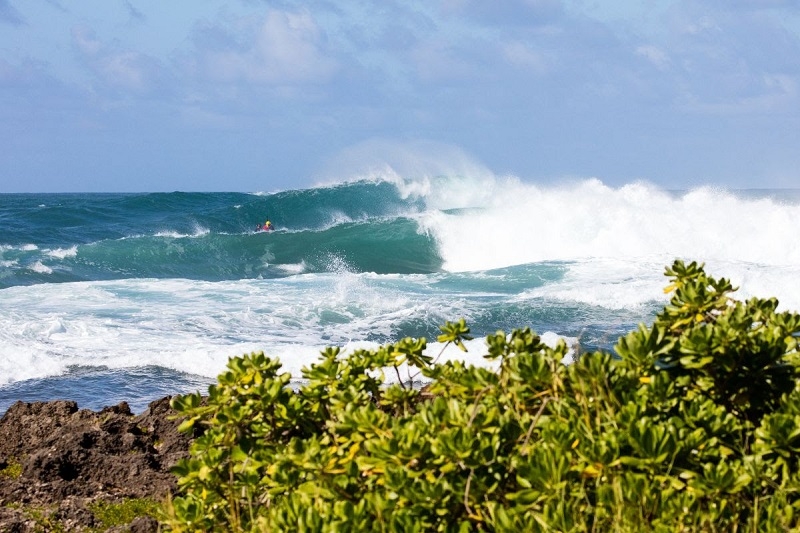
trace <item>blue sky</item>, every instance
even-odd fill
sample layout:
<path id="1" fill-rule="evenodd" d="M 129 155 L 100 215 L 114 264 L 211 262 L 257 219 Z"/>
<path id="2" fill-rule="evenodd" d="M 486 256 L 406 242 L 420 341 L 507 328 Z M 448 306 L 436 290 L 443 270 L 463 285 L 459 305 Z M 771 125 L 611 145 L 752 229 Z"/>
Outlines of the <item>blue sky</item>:
<path id="1" fill-rule="evenodd" d="M 402 172 L 468 172 L 471 167 L 543 184 L 595 176 L 613 187 L 641 179 L 669 188 L 717 185 L 732 188 L 800 187 L 800 0 L 490 0 L 272 1 L 0 0 L 0 192 L 167 191 L 267 191 L 308 186 L 321 179 L 345 179 L 385 162 Z"/>

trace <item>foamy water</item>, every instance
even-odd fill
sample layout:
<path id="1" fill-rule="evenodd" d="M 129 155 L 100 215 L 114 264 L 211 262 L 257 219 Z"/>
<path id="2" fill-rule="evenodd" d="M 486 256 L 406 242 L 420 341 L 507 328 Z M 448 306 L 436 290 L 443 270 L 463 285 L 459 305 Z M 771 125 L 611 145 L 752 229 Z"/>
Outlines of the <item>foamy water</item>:
<path id="1" fill-rule="evenodd" d="M 447 198 L 443 208 L 468 210 L 468 214 L 433 211 L 421 216 L 421 226 L 436 237 L 446 270 L 457 272 L 479 271 L 546 261 L 567 261 L 573 263 L 564 284 L 536 292 L 598 305 L 629 305 L 650 301 L 664 282 L 663 269 L 675 259 L 696 260 L 706 263 L 710 273 L 729 278 L 739 287 L 742 297 L 779 295 L 784 308 L 800 310 L 800 245 L 795 241 L 800 229 L 797 199 L 750 198 L 719 189 L 703 188 L 681 193 L 671 193 L 645 183 L 636 183 L 614 189 L 594 180 L 547 188 L 507 179 L 485 185 L 483 194 L 467 193 Z M 434 206 L 440 202 L 438 193 L 430 192 Z"/>
<path id="2" fill-rule="evenodd" d="M 131 393 L 135 410 L 166 391 L 183 392 L 212 382 L 231 357 L 258 350 L 277 358 L 297 379 L 325 347 L 370 348 L 408 336 L 429 338 L 429 354 L 436 355 L 443 347 L 434 341 L 444 321 L 465 318 L 476 336 L 466 353 L 449 349 L 442 355 L 484 365 L 484 335 L 529 325 L 552 343 L 562 338 L 585 349 L 611 349 L 619 335 L 650 319 L 666 301 L 664 268 L 677 258 L 704 261 L 711 276 L 729 278 L 739 287 L 738 298 L 778 296 L 782 309 L 800 310 L 800 247 L 795 242 L 800 229 L 800 194 L 794 191 L 736 192 L 705 188 L 675 193 L 640 182 L 613 189 L 594 179 L 553 186 L 536 185 L 478 170 L 472 177 L 402 178 L 396 171 L 314 189 L 249 195 L 227 193 L 106 196 L 97 200 L 98 218 L 91 220 L 92 195 L 77 197 L 88 224 L 57 233 L 36 224 L 52 205 L 69 216 L 70 196 L 26 199 L 0 194 L 0 211 L 13 208 L 21 234 L 0 230 L 0 411 L 16 399 L 79 398 L 94 408 Z M 253 227 L 268 215 L 279 228 L 269 234 L 253 232 Z"/>

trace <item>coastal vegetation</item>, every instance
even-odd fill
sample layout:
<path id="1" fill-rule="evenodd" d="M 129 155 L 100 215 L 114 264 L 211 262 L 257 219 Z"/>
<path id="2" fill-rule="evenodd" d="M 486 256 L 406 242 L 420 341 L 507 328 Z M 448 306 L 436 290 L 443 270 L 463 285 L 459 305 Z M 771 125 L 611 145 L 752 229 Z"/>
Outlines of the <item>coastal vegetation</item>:
<path id="1" fill-rule="evenodd" d="M 16 460 L 16 458 L 12 458 L 4 464 L 0 464 L 0 477 L 17 478 L 21 476 L 22 472 L 22 467 L 21 463 Z"/>
<path id="2" fill-rule="evenodd" d="M 97 531 L 105 531 L 113 527 L 126 525 L 132 522 L 136 517 L 149 516 L 155 518 L 161 518 L 161 504 L 152 498 L 128 498 L 120 501 L 112 502 L 101 500 L 92 503 L 89 508 L 98 523 Z"/>
<path id="3" fill-rule="evenodd" d="M 178 493 L 167 506 L 164 526 L 171 531 L 612 531 L 786 531 L 800 528 L 800 395 L 798 342 L 800 314 L 779 311 L 776 298 L 736 300 L 730 280 L 709 277 L 701 264 L 676 261 L 666 271 L 671 299 L 650 325 L 643 325 L 619 339 L 612 353 L 584 353 L 567 366 L 561 363 L 570 348 L 562 342 L 550 348 L 528 327 L 486 336 L 486 366 L 471 366 L 458 361 L 438 362 L 427 353 L 427 339 L 407 339 L 372 350 L 357 350 L 344 356 L 337 348 L 326 348 L 318 362 L 303 370 L 303 385 L 293 389 L 279 362 L 258 352 L 232 359 L 208 393 L 174 397 L 171 405 L 184 419 L 180 430 L 197 434 L 188 456 L 177 464 Z M 471 333 L 465 321 L 446 322 L 437 341 L 463 347 Z M 402 378 L 388 384 L 387 374 Z M 419 376 L 427 385 L 413 386 Z"/>
<path id="4" fill-rule="evenodd" d="M 138 517 L 146 517 L 161 518 L 162 504 L 154 499 L 148 498 L 133 498 L 114 502 L 103 500 L 98 500 L 88 505 L 87 509 L 91 514 L 96 526 L 87 528 L 73 527 L 66 525 L 58 510 L 51 507 L 18 503 L 12 506 L 20 509 L 34 532 L 64 533 L 68 531 L 84 531 L 88 533 L 100 533 L 112 530 L 116 527 L 125 527 Z"/>

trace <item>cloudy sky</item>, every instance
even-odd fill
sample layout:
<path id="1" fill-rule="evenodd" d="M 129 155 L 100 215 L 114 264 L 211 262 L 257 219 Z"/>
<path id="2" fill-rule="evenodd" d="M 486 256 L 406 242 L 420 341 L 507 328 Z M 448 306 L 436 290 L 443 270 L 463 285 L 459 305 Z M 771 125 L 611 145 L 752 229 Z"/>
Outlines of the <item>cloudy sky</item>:
<path id="1" fill-rule="evenodd" d="M 542 184 L 595 176 L 613 187 L 641 179 L 672 189 L 708 184 L 733 188 L 800 187 L 800 0 L 382 0 L 378 1 L 144 0 L 0 0 L 0 192 L 125 191 L 265 191 L 308 186 L 323 178 L 347 178 L 386 162 L 402 172 L 467 172 L 473 167 Z"/>

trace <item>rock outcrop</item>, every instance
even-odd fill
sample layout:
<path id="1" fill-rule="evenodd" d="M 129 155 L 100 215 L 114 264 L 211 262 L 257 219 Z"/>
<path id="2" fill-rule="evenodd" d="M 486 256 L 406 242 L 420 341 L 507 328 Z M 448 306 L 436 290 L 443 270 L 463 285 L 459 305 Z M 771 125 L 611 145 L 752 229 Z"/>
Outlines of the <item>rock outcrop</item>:
<path id="1" fill-rule="evenodd" d="M 17 532 L 56 530 L 63 531 L 95 531 L 102 529 L 91 509 L 92 504 L 99 502 L 115 503 L 132 498 L 147 498 L 160 501 L 176 490 L 176 477 L 169 471 L 180 458 L 187 455 L 191 437 L 177 432 L 178 420 L 169 405 L 170 397 L 151 402 L 146 412 L 134 416 L 126 402 L 98 411 L 80 410 L 75 402 L 63 401 L 28 403 L 18 402 L 12 405 L 0 420 L 0 531 Z M 159 524 L 149 517 L 139 517 L 129 524 L 115 527 L 108 531 L 156 532 Z"/>

